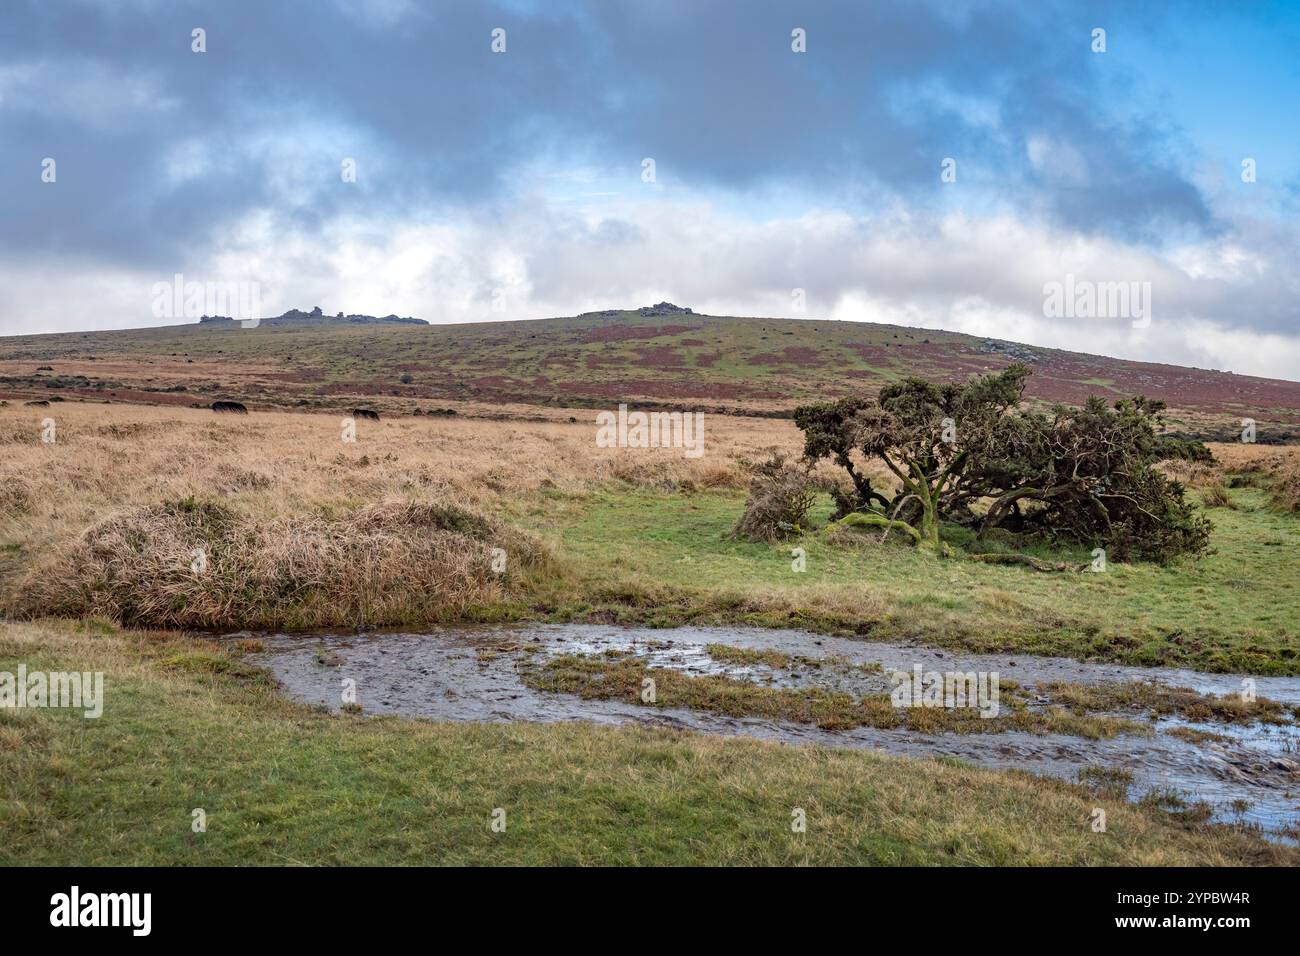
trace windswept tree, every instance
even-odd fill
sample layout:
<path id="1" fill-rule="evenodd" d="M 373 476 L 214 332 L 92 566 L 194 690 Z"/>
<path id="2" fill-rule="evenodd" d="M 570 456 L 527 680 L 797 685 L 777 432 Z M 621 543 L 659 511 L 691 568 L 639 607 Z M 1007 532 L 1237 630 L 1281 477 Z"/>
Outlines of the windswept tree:
<path id="1" fill-rule="evenodd" d="M 829 457 L 846 470 L 854 486 L 852 495 L 838 495 L 839 517 L 858 515 L 852 523 L 904 528 L 925 546 L 940 550 L 940 520 L 946 515 L 966 510 L 977 493 L 965 487 L 973 462 L 992 461 L 1007 447 L 1008 413 L 1019 401 L 1029 369 L 1023 365 L 1014 365 L 1000 373 L 975 379 L 970 383 L 937 385 L 915 376 L 882 389 L 876 401 L 850 399 L 796 408 L 794 421 L 805 433 L 805 456 L 811 461 Z M 865 460 L 880 460 L 898 481 L 899 490 L 892 497 L 873 487 L 855 463 L 855 454 Z"/>
<path id="2" fill-rule="evenodd" d="M 847 524 L 903 529 L 920 545 L 942 552 L 941 523 L 950 522 L 978 528 L 981 535 L 992 528 L 1003 528 L 1110 547 L 1116 559 L 1135 556 L 1164 560 L 1177 554 L 1205 551 L 1211 525 L 1186 502 L 1182 488 L 1152 467 L 1165 457 L 1209 454 L 1199 443 L 1173 442 L 1159 435 L 1163 403 L 1137 398 L 1109 404 L 1092 397 L 1081 409 L 1058 405 L 1048 413 L 1019 410 L 1030 368 L 1017 364 L 962 384 L 938 385 L 916 377 L 882 388 L 877 399 L 851 398 L 803 406 L 795 410 L 795 421 L 805 434 L 804 458 L 811 464 L 828 459 L 845 470 L 851 485 L 836 492 L 837 519 Z M 865 471 L 868 461 L 879 461 L 895 478 L 894 488 L 875 487 Z"/>

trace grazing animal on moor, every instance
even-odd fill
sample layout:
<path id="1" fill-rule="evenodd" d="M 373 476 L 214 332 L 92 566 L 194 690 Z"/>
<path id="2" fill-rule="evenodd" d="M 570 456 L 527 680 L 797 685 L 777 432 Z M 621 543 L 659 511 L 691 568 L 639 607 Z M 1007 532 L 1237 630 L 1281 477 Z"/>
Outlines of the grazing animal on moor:
<path id="1" fill-rule="evenodd" d="M 350 410 L 349 414 L 354 418 L 366 419 L 376 421 L 380 421 L 380 414 L 370 409 L 355 408 Z"/>
<path id="2" fill-rule="evenodd" d="M 242 403 L 234 401 L 217 401 L 212 403 L 211 407 L 214 412 L 223 412 L 243 414 L 247 414 L 247 407 Z"/>

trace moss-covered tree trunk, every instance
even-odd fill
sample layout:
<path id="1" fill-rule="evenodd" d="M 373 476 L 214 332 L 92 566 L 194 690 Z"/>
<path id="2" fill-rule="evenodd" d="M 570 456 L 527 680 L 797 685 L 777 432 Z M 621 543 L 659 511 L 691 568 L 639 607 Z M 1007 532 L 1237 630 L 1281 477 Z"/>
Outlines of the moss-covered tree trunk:
<path id="1" fill-rule="evenodd" d="M 931 485 L 929 478 L 917 465 L 913 464 L 912 469 L 917 479 L 913 483 L 913 491 L 921 505 L 922 510 L 920 518 L 920 545 L 932 549 L 937 554 L 942 554 L 938 508 L 939 487 Z"/>

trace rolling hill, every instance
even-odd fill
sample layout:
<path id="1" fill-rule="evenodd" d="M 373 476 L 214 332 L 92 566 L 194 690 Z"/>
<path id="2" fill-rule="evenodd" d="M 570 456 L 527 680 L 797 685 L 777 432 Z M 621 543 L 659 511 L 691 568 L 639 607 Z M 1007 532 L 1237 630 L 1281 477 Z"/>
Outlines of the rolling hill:
<path id="1" fill-rule="evenodd" d="M 733 413 L 782 415 L 801 402 L 868 391 L 911 374 L 956 381 L 1021 360 L 1034 368 L 1027 392 L 1034 401 L 1078 403 L 1093 393 L 1111 399 L 1141 394 L 1167 401 L 1173 420 L 1206 437 L 1235 435 L 1246 416 L 1260 422 L 1260 441 L 1300 438 L 1300 383 L 1176 366 L 1114 359 L 946 332 L 868 323 L 709 316 L 663 304 L 636 310 L 610 310 L 563 318 L 437 326 L 399 317 L 331 316 L 293 311 L 249 329 L 226 319 L 149 329 L 0 337 L 0 398 L 122 401 L 188 405 L 235 397 L 255 407 L 326 409 L 360 399 L 395 413 L 416 411 L 432 402 L 516 403 L 565 407 L 607 407 L 619 401 Z"/>

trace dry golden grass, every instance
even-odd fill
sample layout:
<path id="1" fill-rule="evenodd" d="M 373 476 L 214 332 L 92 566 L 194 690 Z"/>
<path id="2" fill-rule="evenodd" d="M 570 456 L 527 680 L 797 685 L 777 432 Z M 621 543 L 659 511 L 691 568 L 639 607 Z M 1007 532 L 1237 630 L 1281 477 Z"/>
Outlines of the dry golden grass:
<path id="1" fill-rule="evenodd" d="M 1217 463 L 1227 470 L 1263 465 L 1271 466 L 1275 464 L 1280 464 L 1294 467 L 1300 464 L 1300 445 L 1266 445 L 1255 443 L 1234 443 L 1208 443 L 1207 447 L 1211 450 Z"/>
<path id="2" fill-rule="evenodd" d="M 460 417 L 387 419 L 379 423 L 358 421 L 356 443 L 341 442 L 341 416 L 266 412 L 226 417 L 207 410 L 66 403 L 44 408 L 0 406 L 0 475 L 7 489 L 17 488 L 49 518 L 52 504 L 68 505 L 75 490 L 76 521 L 109 506 L 150 503 L 166 498 L 259 491 L 258 499 L 266 510 L 374 502 L 391 495 L 449 498 L 466 503 L 482 503 L 542 487 L 577 491 L 613 479 L 647 487 L 693 482 L 698 487 L 744 486 L 748 479 L 744 464 L 774 446 L 798 447 L 798 432 L 789 421 L 709 415 L 705 433 L 706 455 L 688 460 L 679 449 L 647 449 L 634 457 L 595 446 L 594 414 L 589 411 L 554 411 L 550 420 L 528 421 Z M 58 444 L 40 444 L 41 421 L 55 419 Z"/>
<path id="3" fill-rule="evenodd" d="M 1193 462 L 1182 460 L 1171 460 L 1162 464 L 1161 468 L 1172 477 L 1186 484 L 1199 487 L 1222 483 L 1227 475 L 1238 473 L 1266 474 L 1300 470 L 1300 446 L 1263 445 L 1256 443 L 1206 443 L 1215 458 L 1212 462 Z"/>
<path id="4" fill-rule="evenodd" d="M 1192 487 L 1203 489 L 1203 502 L 1210 507 L 1231 507 L 1227 492 L 1228 487 L 1258 487 L 1268 491 L 1271 504 L 1277 509 L 1292 513 L 1300 511 L 1300 446 L 1263 445 L 1256 443 L 1209 443 L 1214 459 L 1213 463 L 1197 463 L 1182 461 L 1167 462 L 1162 466 L 1169 475 Z"/>
<path id="5" fill-rule="evenodd" d="M 542 549 L 498 517 L 521 497 L 545 490 L 579 496 L 608 483 L 655 489 L 744 487 L 750 463 L 776 445 L 797 447 L 798 434 L 788 421 L 709 416 L 704 457 L 690 460 L 678 449 L 644 449 L 634 456 L 596 447 L 594 413 L 551 409 L 529 421 L 483 417 L 412 418 L 356 423 L 356 442 L 344 442 L 341 416 L 266 412 L 227 417 L 206 410 L 59 402 L 47 408 L 0 406 L 0 562 L 5 606 L 18 615 L 91 614 L 163 626 L 306 626 L 447 619 L 510 599 L 523 575 L 547 569 Z M 494 546 L 506 550 L 506 574 L 494 574 L 489 566 Z M 42 421 L 53 419 L 56 442 L 41 442 Z M 202 574 L 190 570 L 199 547 L 210 563 Z"/>

